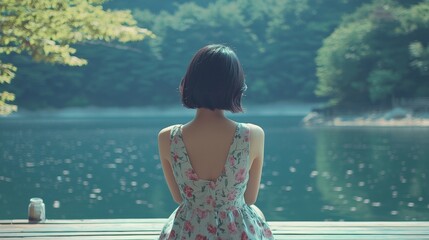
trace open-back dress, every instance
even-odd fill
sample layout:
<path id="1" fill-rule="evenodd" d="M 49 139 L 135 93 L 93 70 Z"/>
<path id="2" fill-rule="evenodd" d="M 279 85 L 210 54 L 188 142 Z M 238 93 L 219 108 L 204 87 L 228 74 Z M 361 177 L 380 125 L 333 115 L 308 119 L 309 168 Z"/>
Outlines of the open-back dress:
<path id="1" fill-rule="evenodd" d="M 220 176 L 215 180 L 200 179 L 192 167 L 187 153 L 182 134 L 182 125 L 174 125 L 170 131 L 171 149 L 171 163 L 175 179 L 179 187 L 181 196 L 183 200 L 177 209 L 171 214 L 161 232 L 159 239 L 197 239 L 201 240 L 206 239 L 222 240 L 237 239 L 274 239 L 267 223 L 249 206 L 245 203 L 244 196 L 248 180 L 250 167 L 249 160 L 249 129 L 247 124 L 237 123 L 233 140 L 230 147 L 224 168 Z"/>

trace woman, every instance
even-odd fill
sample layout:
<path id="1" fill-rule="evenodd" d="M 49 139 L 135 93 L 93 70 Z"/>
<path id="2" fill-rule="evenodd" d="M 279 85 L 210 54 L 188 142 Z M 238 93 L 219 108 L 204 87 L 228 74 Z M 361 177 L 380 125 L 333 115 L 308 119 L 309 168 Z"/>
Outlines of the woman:
<path id="1" fill-rule="evenodd" d="M 174 125 L 161 130 L 158 137 L 160 157 L 166 181 L 174 200 L 180 204 L 169 218 L 160 235 L 160 239 L 273 239 L 271 231 L 263 218 L 254 204 L 257 198 L 262 171 L 264 148 L 264 132 L 260 127 L 253 124 L 238 123 L 229 119 L 224 115 L 224 111 L 242 112 L 241 98 L 246 88 L 242 67 L 235 53 L 228 47 L 221 45 L 208 45 L 199 50 L 194 56 L 180 85 L 180 89 L 183 105 L 188 108 L 196 109 L 196 114 L 193 120 L 183 125 Z"/>

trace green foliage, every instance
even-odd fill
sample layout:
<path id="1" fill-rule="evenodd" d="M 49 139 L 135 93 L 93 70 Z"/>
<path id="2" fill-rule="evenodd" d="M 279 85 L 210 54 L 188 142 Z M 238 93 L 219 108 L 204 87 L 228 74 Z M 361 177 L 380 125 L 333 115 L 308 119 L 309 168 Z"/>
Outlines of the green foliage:
<path id="1" fill-rule="evenodd" d="M 15 99 L 15 95 L 12 93 L 5 91 L 4 91 L 0 93 L 0 115 L 7 115 L 13 112 L 16 112 L 17 110 L 17 106 L 12 104 L 7 103 L 7 102 L 16 100 Z"/>
<path id="2" fill-rule="evenodd" d="M 16 93 L 18 105 L 31 109 L 51 107 L 84 106 L 88 105 L 103 106 L 135 106 L 178 103 L 179 98 L 178 85 L 194 52 L 199 48 L 209 43 L 223 43 L 231 46 L 236 50 L 245 69 L 249 89 L 246 95 L 246 102 L 268 102 L 292 99 L 307 100 L 315 100 L 314 89 L 317 82 L 314 59 L 323 39 L 335 28 L 343 15 L 351 12 L 365 1 L 357 0 L 339 1 L 321 0 L 313 1 L 291 0 L 280 1 L 272 0 L 240 0 L 234 1 L 220 0 L 203 3 L 199 1 L 163 2 L 152 0 L 117 0 L 107 2 L 105 6 L 112 6 L 120 9 L 133 8 L 133 15 L 139 25 L 146 26 L 158 36 L 145 41 L 129 43 L 125 45 L 88 41 L 73 45 L 90 64 L 78 69 L 72 69 L 42 64 L 33 64 L 23 57 L 9 56 L 7 60 L 14 63 L 20 69 L 10 89 Z"/>
<path id="3" fill-rule="evenodd" d="M 412 66 L 419 70 L 421 74 L 426 76 L 429 75 L 429 46 L 424 47 L 422 43 L 420 42 L 414 42 L 410 44 L 409 48 L 410 54 L 413 60 L 412 59 L 411 66 Z"/>
<path id="4" fill-rule="evenodd" d="M 381 103 L 397 97 L 427 96 L 429 87 L 427 82 L 428 66 L 428 1 L 360 0 L 240 0 L 234 1 L 220 0 L 205 2 L 200 1 L 112 0 L 102 5 L 122 9 L 132 9 L 132 13 L 139 25 L 146 26 L 156 34 L 156 38 L 124 44 L 99 41 L 95 38 L 69 44 L 70 48 L 76 48 L 83 59 L 88 60 L 88 64 L 78 69 L 67 68 L 39 63 L 32 63 L 23 56 L 10 55 L 2 60 L 14 63 L 20 70 L 10 88 L 10 92 L 15 92 L 18 105 L 32 109 L 51 107 L 86 106 L 137 106 L 170 104 L 179 102 L 178 85 L 194 52 L 208 43 L 222 43 L 231 46 L 237 53 L 244 67 L 249 88 L 246 94 L 246 102 L 269 102 L 285 100 L 316 100 L 316 95 L 329 99 L 334 103 Z"/>
<path id="5" fill-rule="evenodd" d="M 394 90 L 395 85 L 400 81 L 401 76 L 397 73 L 390 70 L 377 69 L 372 71 L 368 77 L 369 89 L 370 99 L 374 102 L 381 100 L 388 99 L 391 95 Z"/>
<path id="6" fill-rule="evenodd" d="M 375 1 L 362 7 L 353 14 L 345 18 L 341 24 L 325 41 L 316 58 L 317 68 L 317 75 L 319 80 L 316 90 L 316 95 L 329 97 L 332 104 L 361 104 L 388 103 L 394 98 L 402 98 L 424 96 L 429 95 L 429 84 L 427 80 L 428 58 L 428 49 L 423 46 L 429 44 L 429 18 L 427 13 L 429 9 L 429 2 L 425 1 L 407 8 L 392 0 L 385 0 L 381 1 Z"/>
<path id="7" fill-rule="evenodd" d="M 192 53 L 202 46 L 209 43 L 224 43 L 233 47 L 238 54 L 245 68 L 249 89 L 247 95 L 249 101 L 267 102 L 291 99 L 314 100 L 314 88 L 317 81 L 316 77 L 314 60 L 316 51 L 321 45 L 323 40 L 335 27 L 342 15 L 353 9 L 363 1 L 334 2 L 325 0 L 312 2 L 291 0 L 283 1 L 244 0 L 234 1 L 219 0 L 211 3 L 204 7 L 192 2 L 179 5 L 174 13 L 162 12 L 148 20 L 146 11 L 142 14 L 136 13 L 136 18 L 143 23 L 149 23 L 150 28 L 157 34 L 157 38 L 149 43 L 155 54 L 163 62 L 159 65 L 163 70 L 161 78 L 168 82 L 167 86 L 176 87 L 184 71 Z M 342 10 L 329 15 L 323 14 L 331 8 Z"/>
<path id="8" fill-rule="evenodd" d="M 330 1 L 326 0 L 310 1 L 304 1 L 273 1 L 272 12 L 269 16 L 267 35 L 267 52 L 266 54 L 268 61 L 267 67 L 275 67 L 270 72 L 270 76 L 277 80 L 278 84 L 273 84 L 273 90 L 281 90 L 277 95 L 289 96 L 296 99 L 314 99 L 314 91 L 317 81 L 315 70 L 316 66 L 314 61 L 317 51 L 322 45 L 323 40 L 334 30 L 342 16 L 353 11 L 354 9 L 367 1 Z"/>
<path id="9" fill-rule="evenodd" d="M 17 111 L 17 106 L 13 104 L 7 103 L 15 100 L 15 96 L 14 94 L 7 91 L 4 91 L 0 93 L 0 115 L 7 115 L 13 112 Z M 9 83 L 10 83 L 13 78 L 15 77 L 16 67 L 11 64 L 3 63 L 0 59 L 0 84 Z"/>
<path id="10" fill-rule="evenodd" d="M 366 40 L 367 36 L 370 32 L 371 26 L 371 22 L 367 21 L 350 24 L 346 27 L 341 27 L 335 30 L 333 34 L 326 39 L 323 46 L 319 51 L 316 61 L 318 66 L 317 75 L 319 79 L 319 83 L 316 90 L 316 94 L 320 96 L 330 96 L 333 103 L 344 101 L 349 97 L 354 99 L 365 94 L 366 86 L 360 79 L 365 78 L 363 69 L 372 65 L 371 52 Z M 352 96 L 349 96 L 350 93 L 357 93 Z"/>
<path id="11" fill-rule="evenodd" d="M 124 42 L 141 40 L 147 36 L 152 36 L 151 32 L 146 29 L 137 27 L 136 22 L 129 11 L 117 11 L 103 10 L 102 4 L 104 0 L 60 0 L 56 1 L 46 0 L 3 0 L 0 4 L 0 55 L 19 54 L 29 54 L 33 60 L 57 64 L 62 64 L 72 66 L 81 66 L 88 63 L 85 59 L 75 56 L 76 49 L 70 45 L 81 42 L 92 41 L 115 41 Z M 16 69 L 13 65 L 0 62 L 0 83 L 10 82 Z M 0 106 L 6 106 L 5 100 L 11 101 L 13 95 L 3 93 L 0 102 Z M 0 114 L 6 114 L 11 111 L 0 111 Z"/>

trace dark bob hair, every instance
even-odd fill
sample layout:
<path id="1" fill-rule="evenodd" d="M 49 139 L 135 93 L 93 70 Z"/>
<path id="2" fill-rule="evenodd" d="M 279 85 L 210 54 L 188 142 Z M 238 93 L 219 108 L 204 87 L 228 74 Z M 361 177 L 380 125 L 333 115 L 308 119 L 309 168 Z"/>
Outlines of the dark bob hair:
<path id="1" fill-rule="evenodd" d="M 189 65 L 186 73 L 181 82 L 180 88 L 183 105 L 188 108 L 206 108 L 212 110 L 218 109 L 223 110 L 227 110 L 235 113 L 243 111 L 241 104 L 241 98 L 247 87 L 244 80 L 244 73 L 241 65 L 236 55 L 233 50 L 226 46 L 217 44 L 215 45 L 209 45 L 202 48 L 194 55 Z"/>

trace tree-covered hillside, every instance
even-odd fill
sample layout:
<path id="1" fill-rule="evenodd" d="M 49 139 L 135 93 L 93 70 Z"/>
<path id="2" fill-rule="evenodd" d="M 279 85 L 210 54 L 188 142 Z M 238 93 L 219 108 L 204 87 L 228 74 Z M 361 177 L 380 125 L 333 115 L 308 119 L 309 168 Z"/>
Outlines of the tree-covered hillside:
<path id="1" fill-rule="evenodd" d="M 318 66 L 317 71 L 319 81 L 316 92 L 319 96 L 328 96 L 333 104 L 352 106 L 358 104 L 379 104 L 388 105 L 394 100 L 400 98 L 418 98 L 429 96 L 429 1 L 413 4 L 408 1 L 402 4 L 392 0 L 378 0 L 371 4 L 366 5 L 344 19 L 336 29 L 324 42 L 323 46 L 319 51 L 316 62 Z"/>
<path id="2" fill-rule="evenodd" d="M 139 26 L 150 29 L 157 38 L 130 43 L 88 41 L 75 45 L 78 55 L 88 60 L 88 65 L 76 68 L 33 62 L 27 56 L 21 55 L 0 56 L 3 61 L 13 62 L 19 69 L 9 89 L 16 93 L 16 102 L 20 107 L 31 109 L 79 106 L 137 106 L 177 104 L 179 100 L 177 87 L 193 53 L 201 47 L 210 43 L 224 43 L 235 49 L 244 67 L 249 88 L 246 97 L 246 102 L 270 102 L 287 100 L 314 101 L 321 95 L 323 100 L 332 99 L 337 103 L 346 102 L 351 99 L 360 100 L 365 104 L 383 102 L 392 96 L 391 91 L 395 91 L 394 97 L 410 97 L 417 92 L 401 91 L 412 85 L 426 84 L 421 79 L 417 82 L 398 85 L 397 81 L 414 81 L 418 71 L 423 71 L 419 76 L 426 76 L 428 40 L 427 17 L 424 13 L 429 1 L 383 1 L 382 8 L 368 0 L 249 0 L 183 1 L 131 0 L 112 0 L 104 4 L 104 8 L 130 9 Z M 347 57 L 350 51 L 361 45 L 371 53 L 351 67 Z M 408 62 L 403 60 L 409 73 L 392 72 L 391 68 L 383 67 L 390 60 L 396 62 L 395 58 L 412 59 Z M 374 13 L 391 16 L 392 22 L 380 20 L 374 28 Z M 415 24 L 423 38 L 413 38 L 417 33 L 410 30 Z M 348 71 L 334 79 L 330 74 Z M 385 51 L 400 46 L 408 49 L 395 49 L 391 54 Z M 418 95 L 429 95 L 428 91 L 423 89 Z M 363 93 L 368 94 L 361 98 L 354 97 Z M 373 64 L 383 65 L 375 68 Z"/>

